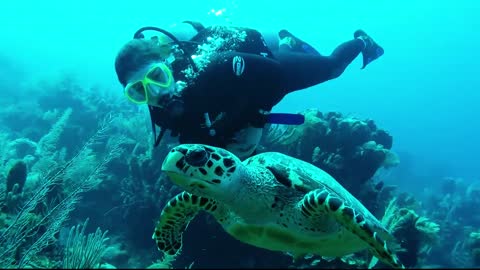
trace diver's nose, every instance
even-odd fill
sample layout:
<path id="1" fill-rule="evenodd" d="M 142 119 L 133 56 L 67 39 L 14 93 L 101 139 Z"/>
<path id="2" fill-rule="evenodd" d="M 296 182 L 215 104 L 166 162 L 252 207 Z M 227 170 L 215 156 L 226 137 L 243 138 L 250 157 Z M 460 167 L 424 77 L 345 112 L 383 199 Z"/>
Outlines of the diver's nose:
<path id="1" fill-rule="evenodd" d="M 200 167 L 205 165 L 208 159 L 208 153 L 203 149 L 199 148 L 195 148 L 195 149 L 188 150 L 187 154 L 186 155 L 186 162 L 192 166 Z"/>

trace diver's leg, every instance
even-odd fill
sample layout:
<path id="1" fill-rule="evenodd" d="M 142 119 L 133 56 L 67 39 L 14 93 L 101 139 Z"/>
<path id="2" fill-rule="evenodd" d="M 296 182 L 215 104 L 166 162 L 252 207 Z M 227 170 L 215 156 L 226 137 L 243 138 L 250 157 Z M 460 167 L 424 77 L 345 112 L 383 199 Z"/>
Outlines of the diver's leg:
<path id="1" fill-rule="evenodd" d="M 343 43 L 336 48 L 330 56 L 319 56 L 310 54 L 289 52 L 280 52 L 275 55 L 276 58 L 281 64 L 285 74 L 285 86 L 287 93 L 307 88 L 326 81 L 339 77 L 350 63 L 362 52 L 364 60 L 362 69 L 369 63 L 379 57 L 383 54 L 383 49 L 379 46 L 367 35 L 362 31 L 356 31 L 354 39 Z"/>
<path id="2" fill-rule="evenodd" d="M 295 91 L 304 89 L 335 78 L 341 75 L 346 68 L 361 52 L 365 46 L 363 41 L 358 39 L 354 39 L 338 46 L 330 56 L 318 56 L 309 54 L 294 52 L 279 52 L 275 55 L 276 59 L 280 62 L 285 74 L 285 90 L 289 93 Z"/>

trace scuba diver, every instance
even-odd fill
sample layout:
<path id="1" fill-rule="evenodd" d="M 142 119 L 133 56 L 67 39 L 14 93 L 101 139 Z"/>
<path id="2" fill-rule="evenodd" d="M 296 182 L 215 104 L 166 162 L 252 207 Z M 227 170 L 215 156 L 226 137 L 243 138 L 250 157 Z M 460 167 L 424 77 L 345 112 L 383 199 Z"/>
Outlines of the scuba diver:
<path id="1" fill-rule="evenodd" d="M 170 129 L 170 135 L 178 138 L 180 143 L 200 143 L 225 148 L 243 159 L 254 154 L 262 135 L 263 127 L 267 124 L 299 125 L 304 122 L 303 114 L 271 113 L 271 109 L 289 93 L 316 85 L 340 76 L 346 68 L 360 53 L 363 57 L 363 68 L 382 55 L 384 51 L 371 37 L 361 30 L 354 31 L 353 39 L 341 44 L 328 56 L 321 55 L 318 51 L 286 30 L 281 30 L 276 36 L 271 33 L 262 34 L 255 29 L 229 26 L 213 26 L 205 27 L 198 22 L 186 21 L 182 22 L 190 29 L 174 34 L 158 27 L 143 27 L 134 34 L 134 38 L 122 47 L 115 60 L 115 67 L 119 82 L 123 85 L 126 97 L 135 104 L 146 104 L 149 109 L 156 147 L 166 131 Z M 148 38 L 144 36 L 144 31 L 157 31 L 159 35 Z M 156 126 L 162 129 L 157 137 Z"/>

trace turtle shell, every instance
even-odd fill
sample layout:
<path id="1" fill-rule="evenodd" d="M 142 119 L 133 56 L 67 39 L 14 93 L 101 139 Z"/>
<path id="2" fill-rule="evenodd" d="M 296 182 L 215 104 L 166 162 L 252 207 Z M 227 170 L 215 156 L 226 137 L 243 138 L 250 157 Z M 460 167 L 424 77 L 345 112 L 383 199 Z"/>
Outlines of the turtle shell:
<path id="1" fill-rule="evenodd" d="M 278 152 L 265 152 L 252 157 L 242 162 L 247 166 L 260 166 L 269 170 L 274 176 L 276 180 L 285 186 L 289 187 L 304 194 L 317 189 L 325 189 L 331 194 L 335 196 L 364 216 L 372 224 L 374 229 L 388 238 L 391 238 L 389 233 L 373 214 L 356 198 L 330 175 L 326 172 L 310 163 L 301 160 Z"/>

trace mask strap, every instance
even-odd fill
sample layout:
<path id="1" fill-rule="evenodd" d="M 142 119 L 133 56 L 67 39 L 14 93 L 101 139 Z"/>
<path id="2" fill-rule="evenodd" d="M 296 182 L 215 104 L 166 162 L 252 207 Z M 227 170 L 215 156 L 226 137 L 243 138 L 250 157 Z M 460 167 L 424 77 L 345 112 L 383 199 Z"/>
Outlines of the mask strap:
<path id="1" fill-rule="evenodd" d="M 153 119 L 153 108 L 152 106 L 148 106 L 150 115 L 152 128 L 154 137 L 154 147 L 157 147 L 160 143 L 166 131 L 166 128 L 161 128 L 160 134 L 157 137 L 156 127 L 155 123 Z"/>
<path id="2" fill-rule="evenodd" d="M 156 27 L 151 26 L 147 26 L 141 28 L 136 31 L 133 38 L 136 39 L 140 39 L 144 38 L 144 36 L 141 32 L 149 30 L 156 31 L 162 33 L 171 39 L 180 49 L 183 53 L 185 55 L 187 51 L 185 49 L 183 45 L 174 35 L 167 31 L 163 29 Z M 187 59 L 193 70 L 193 71 L 197 73 L 199 71 L 198 68 L 191 57 L 192 56 L 188 56 Z"/>
<path id="3" fill-rule="evenodd" d="M 159 134 L 157 138 L 156 136 L 154 147 L 157 147 L 160 143 L 166 131 L 166 129 L 165 128 L 161 128 L 160 134 Z"/>

